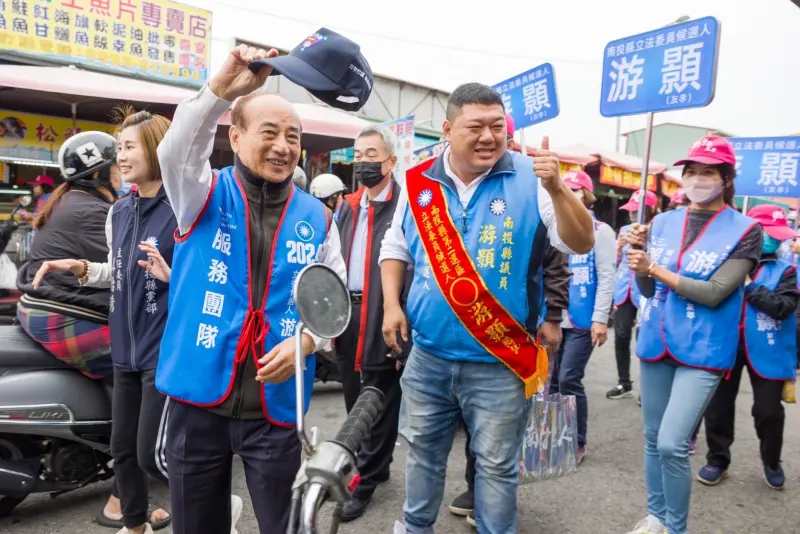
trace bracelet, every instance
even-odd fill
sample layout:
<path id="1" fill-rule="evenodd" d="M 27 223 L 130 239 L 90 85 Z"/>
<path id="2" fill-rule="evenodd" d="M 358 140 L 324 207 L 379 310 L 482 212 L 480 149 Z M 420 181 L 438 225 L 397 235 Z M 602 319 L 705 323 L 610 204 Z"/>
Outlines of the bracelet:
<path id="1" fill-rule="evenodd" d="M 79 261 L 81 261 L 83 268 L 82 275 L 78 276 L 78 280 L 81 286 L 84 286 L 88 284 L 89 264 L 88 260 L 83 259 Z"/>
<path id="2" fill-rule="evenodd" d="M 648 268 L 647 273 L 648 275 L 652 275 L 653 271 L 656 266 L 656 264 L 655 262 L 651 262 Z"/>

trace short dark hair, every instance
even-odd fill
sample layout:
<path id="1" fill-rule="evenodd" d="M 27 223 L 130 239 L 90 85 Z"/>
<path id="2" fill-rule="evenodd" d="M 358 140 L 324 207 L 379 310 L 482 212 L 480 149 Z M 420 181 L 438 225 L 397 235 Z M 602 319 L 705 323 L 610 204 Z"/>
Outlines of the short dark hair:
<path id="1" fill-rule="evenodd" d="M 448 99 L 446 113 L 447 120 L 452 122 L 461 111 L 464 106 L 468 104 L 497 105 L 504 107 L 501 96 L 491 87 L 480 83 L 473 82 L 459 85 L 451 94 Z"/>

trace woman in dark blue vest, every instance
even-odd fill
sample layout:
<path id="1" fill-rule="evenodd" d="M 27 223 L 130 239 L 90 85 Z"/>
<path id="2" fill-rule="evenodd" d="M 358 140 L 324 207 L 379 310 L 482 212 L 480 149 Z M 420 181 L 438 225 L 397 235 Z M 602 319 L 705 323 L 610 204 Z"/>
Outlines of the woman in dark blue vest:
<path id="1" fill-rule="evenodd" d="M 628 251 L 629 266 L 637 273 L 637 284 L 647 301 L 643 308 L 636 349 L 640 361 L 641 396 L 644 427 L 644 459 L 648 515 L 633 529 L 635 533 L 686 534 L 693 476 L 689 459 L 689 438 L 720 382 L 735 365 L 738 340 L 734 332 L 742 311 L 745 279 L 758 263 L 761 253 L 762 232 L 759 224 L 732 208 L 736 159 L 732 145 L 722 137 L 708 136 L 693 144 L 688 157 L 675 165 L 683 165 L 683 180 L 690 205 L 655 216 L 650 226 L 638 225 L 629 232 L 628 240 L 631 245 L 648 249 Z"/>
<path id="2" fill-rule="evenodd" d="M 107 506 L 98 517 L 98 523 L 121 529 L 120 534 L 141 534 L 169 525 L 169 515 L 163 510 L 148 510 L 148 475 L 167 484 L 166 456 L 163 450 L 168 402 L 154 386 L 160 344 L 167 316 L 169 285 L 157 277 L 160 272 L 150 266 L 149 255 L 155 250 L 170 265 L 177 222 L 163 187 L 156 149 L 170 126 L 170 121 L 162 116 L 125 109 L 118 129 L 116 158 L 123 180 L 137 186 L 137 191 L 114 204 L 106 220 L 105 233 L 109 249 L 108 262 L 94 263 L 81 258 L 44 263 L 38 275 L 54 271 L 71 271 L 84 286 L 111 287 L 109 320 L 114 377 L 111 447 L 121 507 L 119 515 Z"/>
<path id="3" fill-rule="evenodd" d="M 631 354 L 630 347 L 632 334 L 640 304 L 641 294 L 636 283 L 633 271 L 628 268 L 627 252 L 631 247 L 624 238 L 632 225 L 624 225 L 620 230 L 617 241 L 617 271 L 614 287 L 614 304 L 616 311 L 614 316 L 615 344 L 615 354 L 618 373 L 618 384 L 612 388 L 605 394 L 608 399 L 622 399 L 632 397 L 632 383 L 630 375 L 630 364 Z M 645 197 L 645 223 L 648 224 L 658 212 L 658 197 L 651 191 L 647 191 Z M 630 220 L 634 221 L 640 205 L 640 192 L 636 191 L 631 196 L 630 200 L 619 209 L 630 212 Z"/>
<path id="4" fill-rule="evenodd" d="M 734 423 L 736 399 L 743 370 L 747 368 L 753 393 L 753 405 L 752 412 L 759 441 L 765 481 L 772 489 L 784 489 L 785 477 L 781 462 L 785 416 L 782 400 L 783 383 L 796 378 L 797 357 L 796 326 L 793 316 L 797 305 L 796 270 L 791 264 L 775 256 L 782 241 L 798 237 L 797 233 L 789 228 L 784 210 L 777 205 L 763 204 L 750 209 L 748 216 L 759 222 L 764 230 L 761 262 L 752 277 L 748 277 L 745 291 L 746 299 L 736 362 L 729 378 L 720 384 L 705 413 L 706 436 L 708 445 L 707 465 L 699 471 L 697 478 L 701 483 L 714 486 L 727 477 L 731 457 L 730 448 L 734 439 Z"/>

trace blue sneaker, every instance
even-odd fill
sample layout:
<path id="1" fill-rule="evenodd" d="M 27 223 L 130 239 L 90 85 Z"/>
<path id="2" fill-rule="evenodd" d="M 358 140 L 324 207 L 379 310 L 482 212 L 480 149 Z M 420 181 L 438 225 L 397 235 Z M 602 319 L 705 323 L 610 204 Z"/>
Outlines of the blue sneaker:
<path id="1" fill-rule="evenodd" d="M 705 485 L 712 486 L 716 486 L 728 476 L 728 470 L 720 467 L 709 465 L 705 465 L 699 472 L 697 476 L 698 481 Z"/>
<path id="2" fill-rule="evenodd" d="M 780 490 L 784 489 L 785 481 L 785 475 L 780 462 L 776 468 L 772 468 L 765 464 L 764 467 L 764 476 L 767 484 L 771 489 Z"/>

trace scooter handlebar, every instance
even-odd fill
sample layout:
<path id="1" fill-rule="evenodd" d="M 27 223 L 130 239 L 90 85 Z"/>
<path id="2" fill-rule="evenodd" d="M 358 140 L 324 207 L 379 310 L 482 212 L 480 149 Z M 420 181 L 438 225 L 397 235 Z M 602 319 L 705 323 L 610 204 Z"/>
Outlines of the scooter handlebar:
<path id="1" fill-rule="evenodd" d="M 332 441 L 346 448 L 355 458 L 358 454 L 364 438 L 383 408 L 384 394 L 377 388 L 369 386 L 362 390 L 356 402 L 336 436 Z"/>

